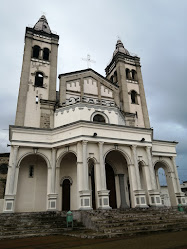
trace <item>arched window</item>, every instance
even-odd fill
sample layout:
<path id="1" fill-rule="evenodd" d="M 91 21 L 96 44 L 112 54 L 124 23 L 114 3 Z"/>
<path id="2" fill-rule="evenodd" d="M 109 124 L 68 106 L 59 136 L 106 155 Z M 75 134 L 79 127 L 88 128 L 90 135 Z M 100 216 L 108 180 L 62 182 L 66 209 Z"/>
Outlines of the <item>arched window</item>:
<path id="1" fill-rule="evenodd" d="M 49 60 L 49 49 L 48 48 L 44 48 L 43 51 L 43 60 Z"/>
<path id="2" fill-rule="evenodd" d="M 134 104 L 138 104 L 137 98 L 137 94 L 136 91 L 132 90 L 131 93 L 131 103 Z"/>
<path id="3" fill-rule="evenodd" d="M 35 81 L 35 86 L 38 87 L 43 87 L 43 73 L 41 72 L 36 72 Z"/>
<path id="4" fill-rule="evenodd" d="M 117 72 L 115 70 L 114 74 L 113 83 L 117 83 L 118 81 Z"/>
<path id="5" fill-rule="evenodd" d="M 98 122 L 105 123 L 106 122 L 104 117 L 101 115 L 100 114 L 96 114 L 93 118 L 93 122 Z"/>
<path id="6" fill-rule="evenodd" d="M 113 76 L 111 76 L 110 80 L 113 84 Z"/>
<path id="7" fill-rule="evenodd" d="M 39 46 L 35 45 L 33 48 L 33 58 L 39 59 L 37 58 L 39 58 L 40 48 Z"/>
<path id="8" fill-rule="evenodd" d="M 132 78 L 130 76 L 130 71 L 127 67 L 126 70 L 126 78 L 128 79 Z"/>
<path id="9" fill-rule="evenodd" d="M 133 80 L 137 80 L 137 72 L 134 70 L 132 70 L 132 78 Z"/>

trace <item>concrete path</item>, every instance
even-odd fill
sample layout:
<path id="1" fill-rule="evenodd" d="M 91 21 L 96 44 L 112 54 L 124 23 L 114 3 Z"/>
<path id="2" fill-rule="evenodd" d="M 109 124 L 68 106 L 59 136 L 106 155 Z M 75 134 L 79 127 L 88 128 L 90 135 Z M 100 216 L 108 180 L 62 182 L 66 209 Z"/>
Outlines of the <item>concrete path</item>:
<path id="1" fill-rule="evenodd" d="M 0 248 L 3 249 L 25 249 L 23 248 L 32 249 L 63 249 L 68 248 L 81 249 L 79 248 L 86 249 L 145 249 L 187 249 L 187 231 L 183 231 L 181 232 L 176 232 L 157 234 L 138 237 L 133 238 L 111 239 L 94 239 L 96 240 L 74 238 L 74 237 L 61 236 L 57 235 L 58 236 L 37 237 L 20 239 L 10 240 L 6 240 L 0 241 Z"/>

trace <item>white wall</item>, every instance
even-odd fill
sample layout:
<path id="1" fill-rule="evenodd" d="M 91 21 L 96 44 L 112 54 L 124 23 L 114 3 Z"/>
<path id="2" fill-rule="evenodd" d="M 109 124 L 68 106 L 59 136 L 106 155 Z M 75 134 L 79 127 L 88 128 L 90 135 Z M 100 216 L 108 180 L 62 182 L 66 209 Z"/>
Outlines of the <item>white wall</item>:
<path id="1" fill-rule="evenodd" d="M 31 156 L 28 156 L 24 158 L 20 165 L 18 180 L 18 185 L 17 189 L 16 202 L 15 211 L 18 212 L 46 211 L 47 205 L 46 207 L 47 199 L 47 166 L 44 160 L 40 156 L 36 156 L 35 155 Z M 30 165 L 34 165 L 34 177 L 32 178 L 29 177 L 29 167 Z"/>
<path id="2" fill-rule="evenodd" d="M 97 111 L 98 112 L 105 114 L 108 118 L 106 121 L 108 122 L 106 123 L 114 124 L 125 125 L 125 122 L 117 109 L 118 108 L 103 108 L 99 106 L 92 105 L 88 105 L 84 106 L 80 104 L 76 104 L 78 105 L 74 105 L 67 107 L 63 107 L 59 109 L 55 112 L 54 127 L 57 127 L 74 122 L 81 120 L 89 121 L 93 121 L 91 119 L 92 114 Z"/>

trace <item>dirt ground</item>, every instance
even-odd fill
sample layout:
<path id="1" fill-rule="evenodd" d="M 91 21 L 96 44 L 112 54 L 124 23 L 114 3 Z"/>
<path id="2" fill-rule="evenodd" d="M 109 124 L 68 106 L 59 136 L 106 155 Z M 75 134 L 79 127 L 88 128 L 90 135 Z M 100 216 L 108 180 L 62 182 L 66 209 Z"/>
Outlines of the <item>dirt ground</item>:
<path id="1" fill-rule="evenodd" d="M 71 237 L 63 236 L 59 236 L 61 235 L 56 236 L 36 237 L 19 239 L 9 240 L 4 240 L 0 241 L 0 249 L 8 249 L 12 248 L 17 249 L 25 249 L 23 248 L 32 249 L 39 249 L 43 248 L 48 249 L 48 248 L 53 249 L 63 249 L 68 248 L 81 249 L 79 248 L 88 249 L 131 249 L 187 249 L 187 231 L 182 231 L 180 232 L 174 232 L 158 234 L 149 235 L 131 238 L 109 239 L 82 239 Z"/>

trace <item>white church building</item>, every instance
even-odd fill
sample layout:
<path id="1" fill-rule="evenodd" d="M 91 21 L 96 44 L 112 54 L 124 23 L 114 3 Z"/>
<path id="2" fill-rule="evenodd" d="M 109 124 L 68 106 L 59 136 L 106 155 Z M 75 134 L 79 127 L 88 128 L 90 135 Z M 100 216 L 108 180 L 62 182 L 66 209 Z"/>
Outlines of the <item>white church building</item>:
<path id="1" fill-rule="evenodd" d="M 111 62 L 106 67 L 106 77 L 103 76 L 91 69 L 80 70 L 59 75 L 59 92 L 56 91 L 57 73 L 57 60 L 59 36 L 51 31 L 45 16 L 42 16 L 33 28 L 26 27 L 25 42 L 15 125 L 10 125 L 10 138 L 11 148 L 3 212 L 25 212 L 73 210 L 105 209 L 145 207 L 154 206 L 162 206 L 158 176 L 158 169 L 163 168 L 167 174 L 167 183 L 171 206 L 176 206 L 181 203 L 185 204 L 184 194 L 181 190 L 175 161 L 176 153 L 176 142 L 162 141 L 153 139 L 153 130 L 150 126 L 149 118 L 141 71 L 140 58 L 130 54 L 121 41 L 117 41 Z"/>

